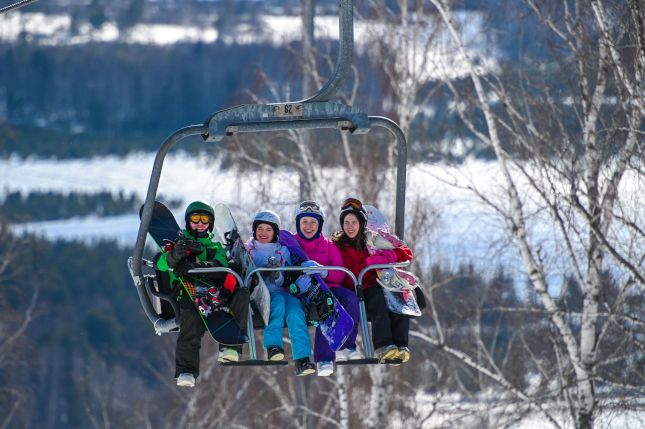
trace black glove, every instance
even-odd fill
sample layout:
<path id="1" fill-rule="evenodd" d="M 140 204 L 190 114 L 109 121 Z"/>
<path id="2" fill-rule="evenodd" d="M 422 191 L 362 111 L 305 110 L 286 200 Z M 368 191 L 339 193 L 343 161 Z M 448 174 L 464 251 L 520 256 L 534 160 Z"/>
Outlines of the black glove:
<path id="1" fill-rule="evenodd" d="M 190 256 L 196 256 L 202 253 L 204 249 L 203 245 L 198 241 L 189 239 L 183 237 L 176 240 L 176 245 L 184 248 L 186 254 Z"/>
<path id="2" fill-rule="evenodd" d="M 183 258 L 185 259 L 180 260 L 176 265 L 173 270 L 175 275 L 182 277 L 187 274 L 190 269 L 194 268 L 195 264 L 195 262 L 191 261 L 185 257 Z"/>
<path id="3" fill-rule="evenodd" d="M 193 263 L 193 268 L 209 268 L 216 267 L 220 265 L 214 261 L 198 261 Z"/>
<path id="4" fill-rule="evenodd" d="M 253 275 L 250 280 L 249 290 L 251 294 L 252 293 L 259 283 L 259 279 L 257 275 Z"/>
<path id="5" fill-rule="evenodd" d="M 178 242 L 172 249 L 167 252 L 167 262 L 169 267 L 174 269 L 180 261 L 184 260 L 189 254 L 188 248 L 183 242 Z"/>

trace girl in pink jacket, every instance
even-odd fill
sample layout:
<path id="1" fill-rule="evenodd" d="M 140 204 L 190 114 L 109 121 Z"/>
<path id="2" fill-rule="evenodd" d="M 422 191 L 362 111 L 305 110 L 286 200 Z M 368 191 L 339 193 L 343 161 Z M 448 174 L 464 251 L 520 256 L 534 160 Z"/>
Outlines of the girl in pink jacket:
<path id="1" fill-rule="evenodd" d="M 334 370 L 334 361 L 361 359 L 363 355 L 356 350 L 356 340 L 359 323 L 359 301 L 353 287 L 344 286 L 345 273 L 337 270 L 323 270 L 320 274 L 329 288 L 354 321 L 354 326 L 350 335 L 340 350 L 334 353 L 329 346 L 319 327 L 315 330 L 314 358 L 317 364 L 317 371 L 319 376 L 330 376 Z M 324 213 L 321 207 L 314 201 L 303 201 L 296 211 L 296 230 L 295 237 L 309 259 L 325 266 L 343 266 L 343 261 L 338 247 L 323 235 L 322 228 L 324 221 Z"/>

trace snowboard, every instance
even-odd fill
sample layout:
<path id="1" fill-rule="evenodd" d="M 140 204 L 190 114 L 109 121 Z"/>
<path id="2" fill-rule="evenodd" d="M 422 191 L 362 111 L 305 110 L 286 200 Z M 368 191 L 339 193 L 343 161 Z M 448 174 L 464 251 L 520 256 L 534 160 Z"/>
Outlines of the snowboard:
<path id="1" fill-rule="evenodd" d="M 241 269 L 243 278 L 245 277 L 247 272 L 255 268 L 252 258 L 246 249 L 241 239 L 237 226 L 229 208 L 224 204 L 220 203 L 214 207 L 215 215 L 215 227 L 220 237 L 221 242 L 224 243 L 231 256 Z M 252 309 L 257 310 L 265 326 L 268 324 L 270 313 L 270 296 L 268 288 L 261 275 L 256 275 L 257 283 L 252 289 L 250 297 L 252 302 L 256 305 Z"/>
<path id="2" fill-rule="evenodd" d="M 366 225 L 368 229 L 375 231 L 379 229 L 383 229 L 389 231 L 389 226 L 384 216 L 380 210 L 373 206 L 369 205 L 363 205 L 363 207 L 367 213 L 368 216 L 367 225 Z"/>
<path id="3" fill-rule="evenodd" d="M 389 310 L 396 313 L 416 317 L 422 314 L 416 298 L 414 290 L 418 285 L 418 279 L 412 274 L 402 270 L 396 269 L 377 269 L 377 282 L 382 286 L 382 290 Z M 365 206 L 368 216 L 368 247 L 384 249 L 390 249 L 394 247 L 397 239 L 402 244 L 399 239 L 389 233 L 389 227 L 382 213 L 375 206 Z"/>
<path id="4" fill-rule="evenodd" d="M 395 291 L 412 290 L 416 288 L 419 283 L 418 278 L 413 274 L 398 268 L 384 268 L 377 271 L 377 280 L 382 287 Z M 365 231 L 366 243 L 369 248 L 376 249 L 393 249 L 399 246 L 405 245 L 405 243 L 393 234 L 382 228 L 375 230 L 368 229 Z"/>
<path id="5" fill-rule="evenodd" d="M 216 293 L 212 286 L 200 280 L 198 276 L 187 275 L 190 281 L 183 279 L 182 284 L 185 292 L 189 294 L 207 330 L 216 342 L 226 345 L 239 345 L 248 341 L 243 329 L 238 324 L 226 307 L 218 307 L 213 309 L 210 304 L 210 294 Z M 159 248 L 163 250 L 168 246 L 172 247 L 177 240 L 183 238 L 180 228 L 173 214 L 163 203 L 155 201 L 148 232 Z M 138 213 L 141 219 L 143 206 Z"/>
<path id="6" fill-rule="evenodd" d="M 351 317 L 338 301 L 335 296 L 329 289 L 319 274 L 311 274 L 312 285 L 305 291 L 297 295 L 301 300 L 309 311 L 314 310 L 320 317 L 318 324 L 322 334 L 327 340 L 330 347 L 333 351 L 339 350 L 343 345 L 351 333 L 354 323 Z M 309 259 L 291 232 L 284 230 L 280 230 L 279 237 L 279 242 L 289 250 L 293 266 L 298 266 Z"/>

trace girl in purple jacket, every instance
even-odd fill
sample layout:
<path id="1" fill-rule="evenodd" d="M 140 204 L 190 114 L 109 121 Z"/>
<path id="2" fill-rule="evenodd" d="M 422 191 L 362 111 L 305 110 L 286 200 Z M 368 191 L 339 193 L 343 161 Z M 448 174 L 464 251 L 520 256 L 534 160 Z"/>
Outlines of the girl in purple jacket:
<path id="1" fill-rule="evenodd" d="M 320 274 L 329 288 L 354 321 L 354 326 L 350 335 L 340 350 L 335 353 L 331 350 L 319 327 L 315 332 L 314 357 L 317 367 L 318 376 L 330 376 L 334 370 L 334 360 L 341 361 L 361 359 L 362 355 L 356 348 L 356 340 L 359 323 L 359 300 L 353 288 L 347 288 L 342 285 L 345 276 L 345 272 L 334 270 L 323 270 Z M 309 259 L 326 266 L 343 266 L 343 261 L 340 252 L 336 246 L 322 234 L 324 219 L 324 213 L 321 207 L 314 201 L 303 201 L 296 210 L 296 230 L 295 237 Z"/>

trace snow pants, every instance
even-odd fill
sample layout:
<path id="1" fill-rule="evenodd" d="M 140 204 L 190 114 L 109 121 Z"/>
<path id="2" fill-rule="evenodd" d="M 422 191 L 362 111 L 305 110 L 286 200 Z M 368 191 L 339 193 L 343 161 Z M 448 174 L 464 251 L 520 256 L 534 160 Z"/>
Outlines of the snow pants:
<path id="1" fill-rule="evenodd" d="M 359 303 L 358 296 L 352 290 L 342 287 L 329 288 L 344 308 L 352 318 L 354 325 L 348 338 L 342 346 L 341 349 L 352 348 L 356 349 L 356 339 L 360 322 L 359 319 Z M 315 332 L 314 355 L 315 362 L 335 361 L 335 353 L 329 346 L 327 340 L 321 332 L 320 327 L 317 327 Z"/>
<path id="2" fill-rule="evenodd" d="M 372 340 L 374 349 L 390 345 L 395 345 L 398 347 L 408 347 L 409 320 L 408 316 L 392 312 L 388 308 L 381 287 L 371 287 L 363 290 L 366 305 L 366 309 L 368 320 L 372 322 Z"/>
<path id="3" fill-rule="evenodd" d="M 263 344 L 264 348 L 275 347 L 283 348 L 283 328 L 286 319 L 289 336 L 291 340 L 292 350 L 292 356 L 294 360 L 309 357 L 311 353 L 310 339 L 303 305 L 299 299 L 282 290 L 270 291 L 270 315 L 268 324 L 264 327 L 264 335 Z"/>
<path id="4" fill-rule="evenodd" d="M 201 340 L 206 328 L 196 308 L 187 293 L 183 292 L 179 302 L 180 311 L 179 324 L 180 330 L 177 338 L 176 349 L 176 368 L 175 377 L 177 377 L 182 373 L 191 373 L 197 378 L 199 374 Z M 248 289 L 237 287 L 233 293 L 229 307 L 235 315 L 235 319 L 238 324 L 246 330 L 249 307 L 249 293 Z M 242 349 L 242 345 L 234 347 L 238 350 L 241 355 Z"/>

